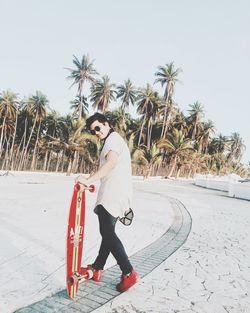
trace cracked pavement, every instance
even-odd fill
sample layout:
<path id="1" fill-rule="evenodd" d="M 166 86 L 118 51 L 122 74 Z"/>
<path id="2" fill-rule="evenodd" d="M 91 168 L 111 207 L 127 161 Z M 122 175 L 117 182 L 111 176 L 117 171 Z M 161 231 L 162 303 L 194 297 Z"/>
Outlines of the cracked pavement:
<path id="1" fill-rule="evenodd" d="M 192 229 L 187 240 L 182 247 L 157 268 L 130 290 L 94 312 L 99 313 L 133 312 L 148 313 L 194 313 L 250 313 L 250 243 L 249 239 L 250 231 L 250 201 L 228 198 L 226 193 L 202 188 L 194 185 L 189 181 L 179 181 L 159 180 L 146 182 L 140 187 L 151 192 L 159 192 L 178 199 L 185 205 L 192 217 Z"/>

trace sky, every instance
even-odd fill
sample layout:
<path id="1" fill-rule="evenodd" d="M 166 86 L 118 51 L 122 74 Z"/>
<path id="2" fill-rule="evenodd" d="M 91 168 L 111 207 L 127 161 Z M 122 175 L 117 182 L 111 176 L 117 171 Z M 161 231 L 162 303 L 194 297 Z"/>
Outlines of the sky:
<path id="1" fill-rule="evenodd" d="M 156 71 L 158 66 L 174 62 L 176 68 L 181 68 L 182 72 L 179 76 L 180 83 L 176 83 L 174 100 L 186 115 L 190 105 L 197 101 L 204 106 L 206 120 L 211 119 L 216 127 L 216 134 L 221 133 L 228 137 L 234 132 L 238 132 L 244 140 L 246 148 L 242 161 L 246 163 L 250 160 L 250 105 L 249 101 L 250 45 L 250 1 L 246 0 L 171 0 L 90 0 L 0 0 L 0 47 L 0 92 L 9 89 L 19 94 L 21 98 L 30 96 L 40 89 L 48 98 L 51 108 L 63 114 L 70 112 L 70 102 L 76 96 L 76 87 L 69 88 L 72 83 L 66 79 L 68 73 L 65 68 L 73 66 L 73 54 L 80 59 L 84 55 L 88 54 L 100 76 L 108 75 L 113 83 L 120 85 L 129 77 L 137 87 L 145 87 L 147 83 L 152 84 L 157 91 L 164 93 L 161 87 L 154 84 Z M 88 93 L 86 84 L 84 92 Z"/>

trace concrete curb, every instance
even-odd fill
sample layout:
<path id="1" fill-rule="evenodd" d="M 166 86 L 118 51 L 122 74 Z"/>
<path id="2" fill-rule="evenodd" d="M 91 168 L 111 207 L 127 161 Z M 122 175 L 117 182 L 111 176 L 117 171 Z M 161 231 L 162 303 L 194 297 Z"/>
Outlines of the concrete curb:
<path id="1" fill-rule="evenodd" d="M 119 282 L 120 270 L 117 264 L 103 272 L 103 277 L 102 282 L 96 283 L 92 280 L 79 285 L 78 293 L 74 301 L 70 300 L 67 295 L 66 290 L 63 290 L 51 296 L 24 308 L 14 311 L 17 313 L 53 313 L 57 312 L 64 313 L 86 313 L 91 312 L 113 299 L 120 294 L 116 289 L 116 284 Z M 173 210 L 174 215 L 172 224 L 166 232 L 161 237 L 151 244 L 136 253 L 130 257 L 131 263 L 133 264 L 141 279 L 151 272 L 163 262 L 179 248 L 184 244 L 191 230 L 192 224 L 191 216 L 183 204 L 177 199 L 168 197 L 160 193 L 150 192 L 149 193 L 163 197 L 169 201 Z"/>

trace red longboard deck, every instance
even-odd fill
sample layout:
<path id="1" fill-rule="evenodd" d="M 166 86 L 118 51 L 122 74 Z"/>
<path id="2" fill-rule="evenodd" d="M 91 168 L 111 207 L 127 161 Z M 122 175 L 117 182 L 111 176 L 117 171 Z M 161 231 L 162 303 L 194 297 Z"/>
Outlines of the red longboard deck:
<path id="1" fill-rule="evenodd" d="M 70 298 L 74 298 L 78 290 L 79 283 L 77 281 L 73 283 L 71 278 L 75 273 L 79 273 L 81 263 L 83 248 L 84 233 L 85 213 L 85 190 L 81 188 L 79 184 L 75 184 L 72 199 L 70 208 L 68 221 L 67 240 L 67 257 L 66 255 L 67 263 L 67 275 L 66 279 L 67 287 L 67 292 Z"/>
<path id="2" fill-rule="evenodd" d="M 83 250 L 84 232 L 85 222 L 85 191 L 88 190 L 91 192 L 95 192 L 95 188 L 92 184 L 88 187 L 81 185 L 78 182 L 74 187 L 70 208 L 68 222 L 67 236 L 66 259 L 66 276 L 67 292 L 69 297 L 73 299 L 76 295 L 78 290 L 79 281 L 85 280 L 79 277 L 79 273 L 81 265 L 82 256 Z"/>

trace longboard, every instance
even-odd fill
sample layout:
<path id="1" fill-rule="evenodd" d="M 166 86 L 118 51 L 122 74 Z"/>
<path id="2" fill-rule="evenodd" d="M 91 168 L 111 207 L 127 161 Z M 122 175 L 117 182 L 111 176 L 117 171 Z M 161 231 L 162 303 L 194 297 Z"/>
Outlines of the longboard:
<path id="1" fill-rule="evenodd" d="M 87 279 L 91 279 L 91 272 L 87 272 L 86 275 L 79 275 L 81 264 L 82 255 L 83 249 L 84 233 L 85 221 L 85 190 L 89 190 L 90 192 L 94 192 L 95 188 L 92 184 L 88 187 L 78 183 L 77 182 L 74 186 L 73 194 L 71 202 L 68 220 L 67 236 L 66 259 L 66 280 L 67 290 L 68 296 L 72 299 L 76 296 L 78 289 L 79 283 Z"/>

